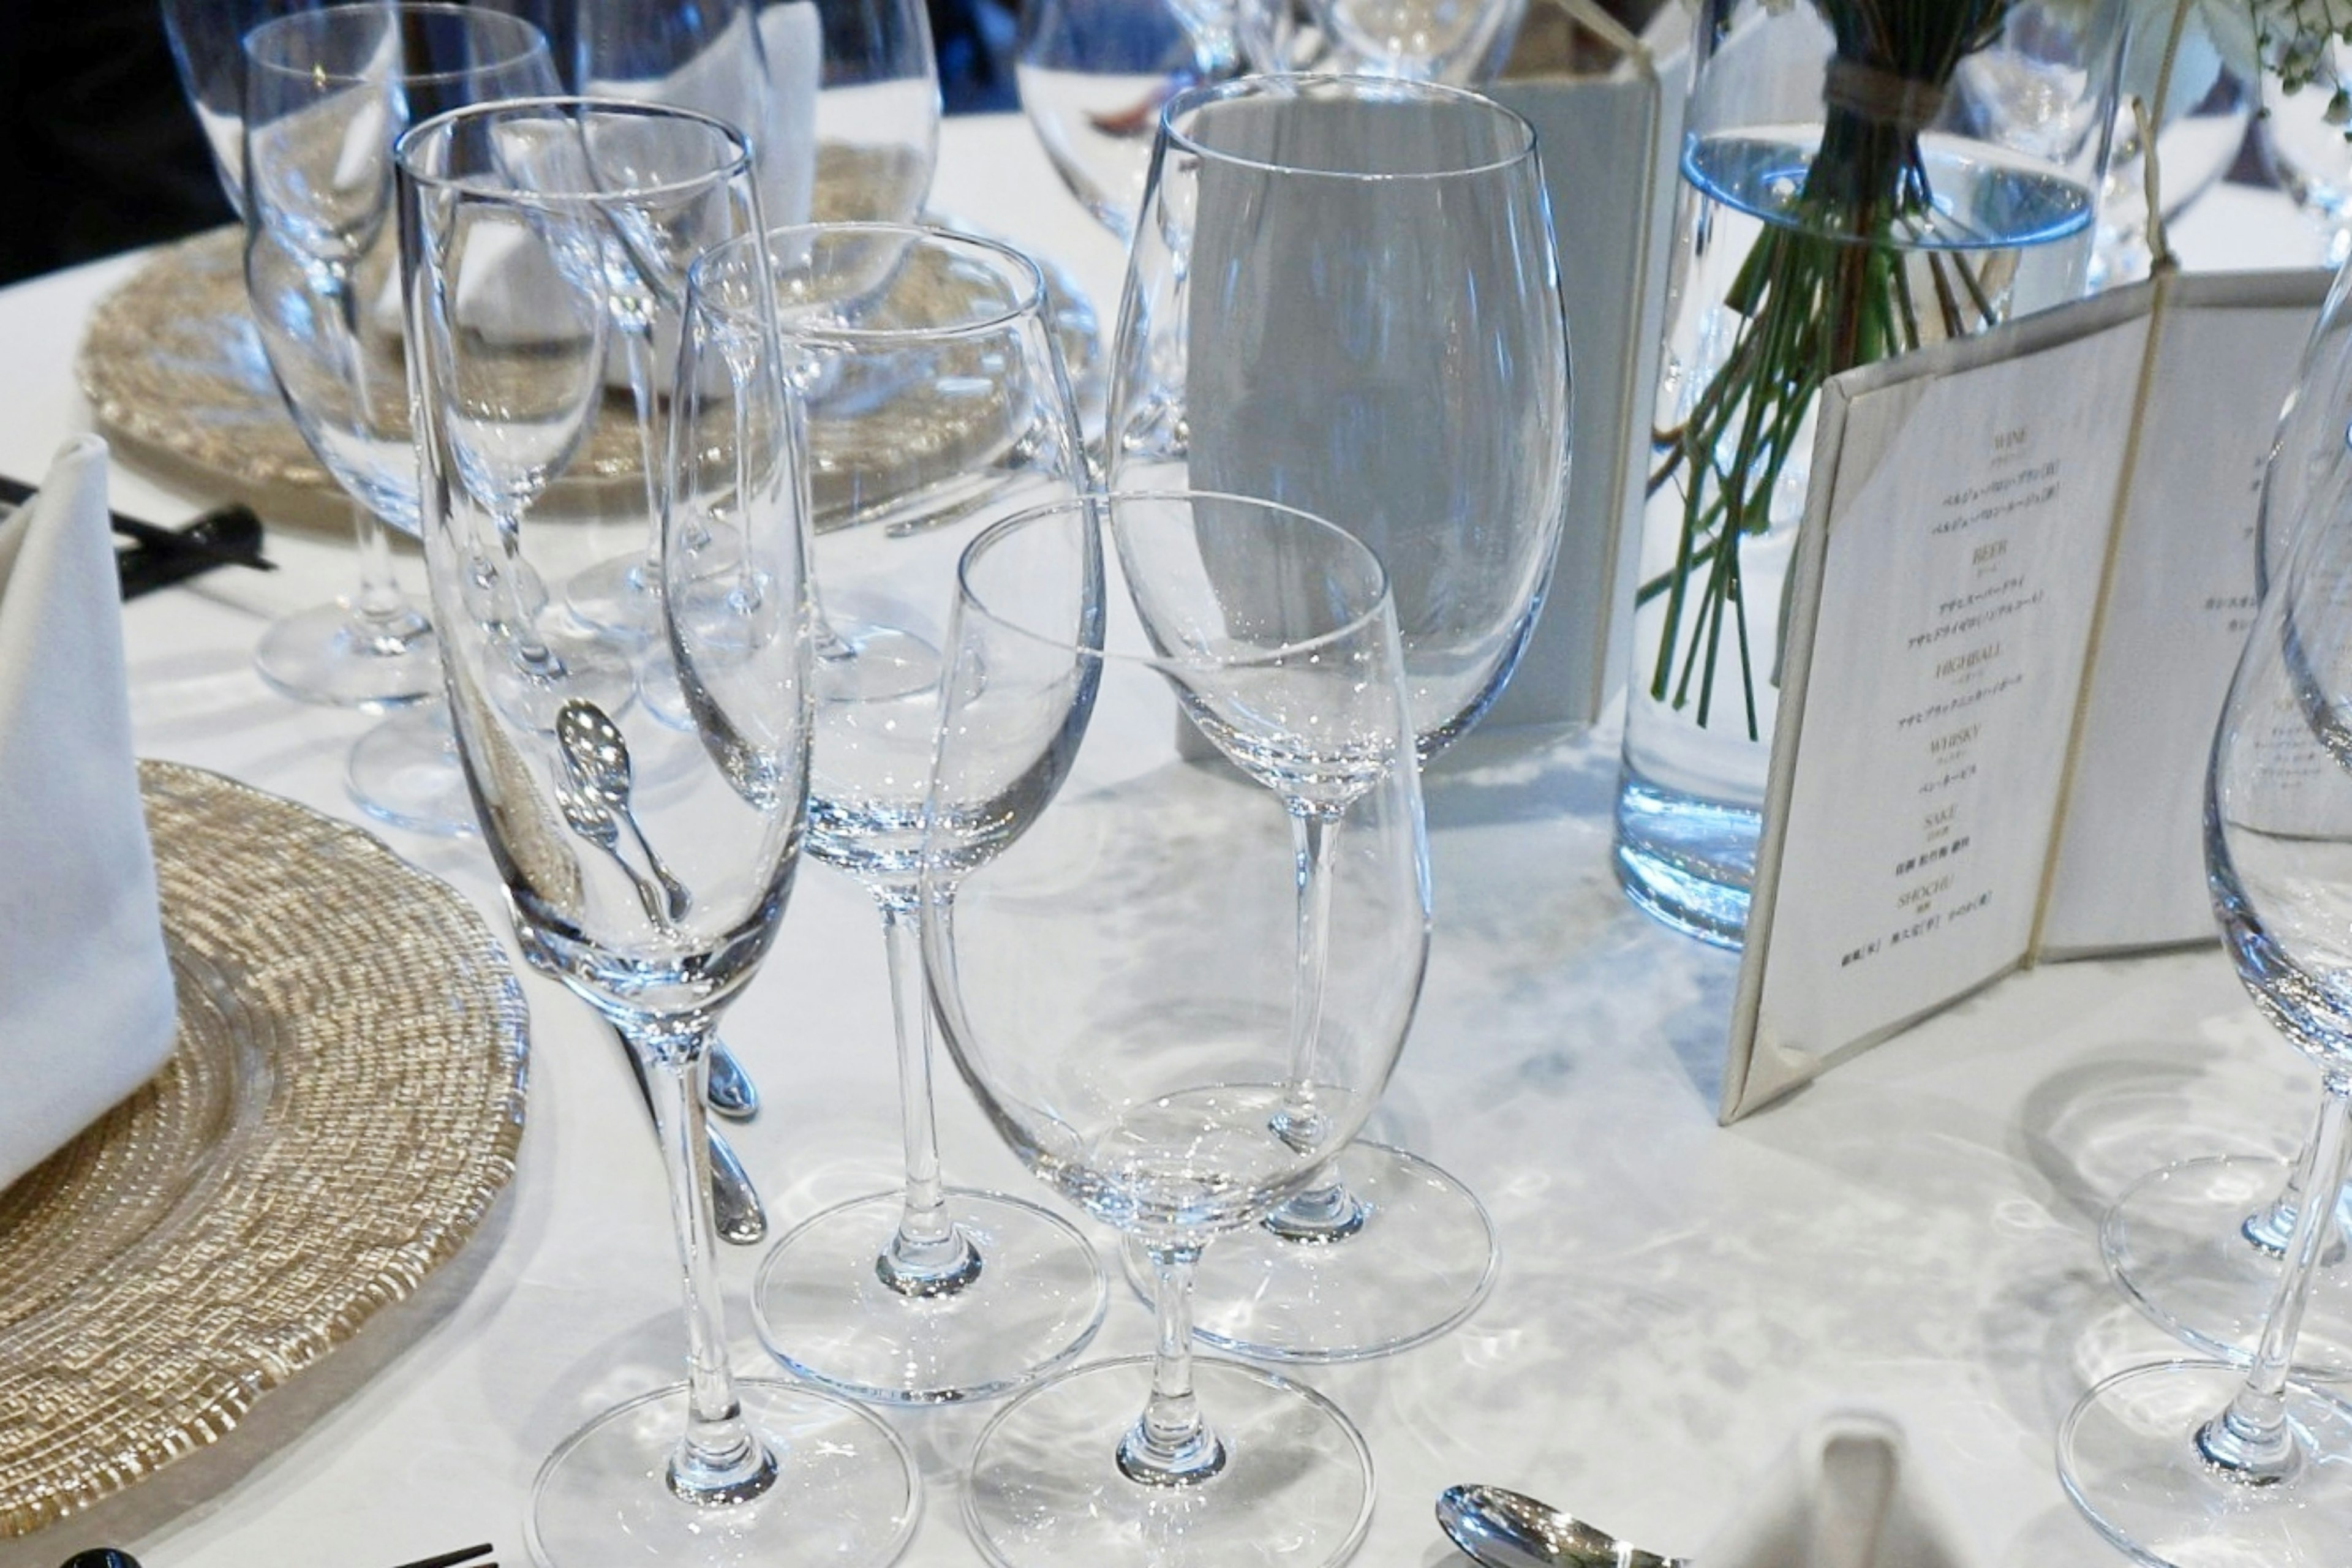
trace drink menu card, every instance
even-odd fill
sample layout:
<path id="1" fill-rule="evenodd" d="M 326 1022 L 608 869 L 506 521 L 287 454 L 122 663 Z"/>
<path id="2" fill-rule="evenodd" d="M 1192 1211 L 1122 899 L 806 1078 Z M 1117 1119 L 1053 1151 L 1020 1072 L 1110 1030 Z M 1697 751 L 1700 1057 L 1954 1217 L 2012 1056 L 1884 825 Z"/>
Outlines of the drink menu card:
<path id="1" fill-rule="evenodd" d="M 2327 276 L 2286 272 L 2165 277 L 1836 378 L 1822 395 L 1809 507 L 1793 569 L 1779 719 L 1720 1113 L 1727 1122 L 2004 973 L 2040 958 L 2126 952 L 2211 939 L 2199 832 L 2205 756 L 2252 608 L 2255 511 L 2263 463 Z"/>

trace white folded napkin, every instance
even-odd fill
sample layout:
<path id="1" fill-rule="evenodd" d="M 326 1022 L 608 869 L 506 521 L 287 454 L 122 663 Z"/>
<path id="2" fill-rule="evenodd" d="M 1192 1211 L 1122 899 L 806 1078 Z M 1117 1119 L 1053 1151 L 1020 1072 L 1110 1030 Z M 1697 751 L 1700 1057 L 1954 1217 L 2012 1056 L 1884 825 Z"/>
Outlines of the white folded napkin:
<path id="1" fill-rule="evenodd" d="M 1750 1500 L 1695 1560 L 1699 1568 L 1973 1568 L 1979 1554 L 1911 1458 L 1902 1427 L 1892 1415 L 1866 1409 L 1840 1409 L 1814 1417 L 1761 1478 Z"/>
<path id="2" fill-rule="evenodd" d="M 98 437 L 79 437 L 61 448 L 37 498 L 0 522 L 0 1187 L 31 1169 L 152 1075 L 170 1056 L 176 1009 L 131 742 L 116 571 L 106 505 L 107 447 Z"/>

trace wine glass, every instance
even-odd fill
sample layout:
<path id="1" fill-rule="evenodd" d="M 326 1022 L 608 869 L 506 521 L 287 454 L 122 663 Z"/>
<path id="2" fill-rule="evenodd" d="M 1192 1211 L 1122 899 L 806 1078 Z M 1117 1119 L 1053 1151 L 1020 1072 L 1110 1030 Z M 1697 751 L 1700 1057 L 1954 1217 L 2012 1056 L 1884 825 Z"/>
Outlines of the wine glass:
<path id="1" fill-rule="evenodd" d="M 2320 1068 L 2325 1093 L 2312 1141 L 2309 1191 L 2338 1194 L 2352 1145 L 2352 525 L 2333 515 L 2305 529 L 2260 609 L 2216 734 L 2208 776 L 2204 832 L 2209 882 L 2225 943 L 2261 1014 Z M 2346 1520 L 2352 1519 L 2352 1406 L 2289 1375 L 2316 1267 L 2336 1233 L 2335 1204 L 2301 1205 L 2251 1362 L 2170 1362 L 2123 1371 L 2091 1388 L 2067 1415 L 2057 1436 L 2061 1478 L 2080 1508 L 2109 1539 L 2141 1561 L 2156 1563 L 2260 1563 L 2277 1568 L 2341 1563 Z"/>
<path id="2" fill-rule="evenodd" d="M 824 216 L 909 219 L 920 207 L 935 163 L 939 99 L 927 22 L 919 0 L 716 0 L 690 5 L 673 0 L 577 0 L 569 40 L 572 72 L 584 92 L 698 110 L 741 128 L 752 144 L 763 212 L 773 225 L 802 223 L 821 208 Z M 659 619 L 652 586 L 658 577 L 657 510 L 648 490 L 637 524 L 643 542 L 638 552 L 598 562 L 566 585 L 567 601 L 583 620 L 628 638 L 644 638 Z M 655 331 L 665 291 L 675 319 L 675 282 L 645 278 L 645 288 L 614 288 L 615 331 L 629 386 L 642 406 L 650 405 L 661 345 Z M 656 669 L 647 696 L 658 704 L 670 688 Z M 621 278 L 636 270 L 615 254 Z M 639 425 L 653 433 L 658 422 L 648 414 Z"/>
<path id="3" fill-rule="evenodd" d="M 2352 80 L 2352 48 L 2337 39 L 2326 45 L 2326 62 L 2315 79 L 2297 91 L 2270 91 L 2255 121 L 2259 147 L 2273 181 L 2295 201 L 2324 237 L 2323 265 L 2339 267 L 2352 253 L 2352 138 L 2328 118 L 2329 80 Z"/>
<path id="4" fill-rule="evenodd" d="M 406 3 L 336 5 L 291 12 L 258 25 L 244 39 L 242 152 L 247 299 L 272 374 L 305 441 L 351 499 L 362 578 L 358 595 L 274 623 L 257 647 L 256 666 L 271 686 L 296 697 L 380 709 L 416 702 L 438 690 L 439 672 L 431 625 L 396 584 L 385 528 L 416 529 L 417 485 L 404 384 L 392 201 L 394 139 L 415 120 L 458 104 L 551 89 L 556 81 L 543 34 L 525 20 L 490 9 Z M 363 735 L 346 763 L 347 786 L 365 810 L 397 826 L 453 832 L 469 816 L 438 725 L 394 719 Z"/>
<path id="5" fill-rule="evenodd" d="M 160 0 L 160 10 L 183 91 L 205 135 L 224 192 L 240 220 L 244 216 L 243 132 L 245 76 L 243 48 L 244 36 L 259 23 L 298 9 L 315 8 L 316 0 Z"/>
<path id="6" fill-rule="evenodd" d="M 1032 504 L 1077 496 L 1087 483 L 1067 386 L 1046 320 L 1042 278 L 1028 258 L 996 244 L 905 225 L 841 225 L 782 228 L 720 250 L 702 265 L 749 298 L 743 275 L 762 269 L 778 302 L 781 373 L 801 399 L 810 455 L 814 589 L 825 618 L 816 669 L 809 854 L 855 878 L 876 900 L 887 946 L 897 1039 L 906 1177 L 903 1188 L 827 1207 L 784 1235 L 760 1267 L 751 1298 L 763 1342 L 800 1375 L 864 1399 L 920 1405 L 1000 1394 L 1074 1360 L 1102 1321 L 1108 1289 L 1093 1249 L 1066 1220 L 1005 1194 L 943 1185 L 933 1115 L 931 1054 L 915 902 L 923 803 L 958 552 L 989 523 Z"/>
<path id="7" fill-rule="evenodd" d="M 773 331 L 760 298 L 707 302 L 688 279 L 665 476 L 665 640 L 689 700 L 691 731 L 653 721 L 587 658 L 545 591 L 578 550 L 577 530 L 530 513 L 587 442 L 607 395 L 610 233 L 754 234 L 745 143 L 719 121 L 664 108 L 572 100 L 485 105 L 428 121 L 401 143 L 404 279 L 411 317 L 426 554 L 463 764 L 528 960 L 560 978 L 622 1033 L 649 1071 L 685 1280 L 686 1381 L 618 1404 L 568 1436 L 538 1473 L 527 1528 L 533 1556 L 552 1568 L 610 1560 L 616 1548 L 646 1563 L 883 1564 L 899 1554 L 916 1521 L 918 1481 L 910 1455 L 884 1424 L 852 1404 L 795 1384 L 732 1377 L 715 1267 L 700 1079 L 716 1020 L 767 953 L 784 909 L 805 825 L 810 626 L 793 412 L 773 377 L 734 374 Z"/>
<path id="8" fill-rule="evenodd" d="M 1465 85 L 1491 79 L 1507 58 L 1526 9 L 1526 0 L 1308 0 L 1321 32 L 1331 41 L 1334 70 Z"/>
<path id="9" fill-rule="evenodd" d="M 2312 1150 L 2307 1142 L 2290 1162 L 2247 1154 L 2206 1156 L 2174 1162 L 2133 1182 L 2102 1217 L 2102 1256 L 2118 1289 L 2154 1321 L 2201 1353 L 2242 1362 L 2254 1352 L 2311 1170 Z M 2342 515 L 2352 496 L 2352 267 L 2339 270 L 2307 343 L 2265 468 L 2257 512 L 2254 573 L 2258 593 L 2283 574 L 2294 539 L 2305 527 Z M 2324 1247 L 2298 1337 L 2294 1363 L 2297 1375 L 2332 1379 L 2352 1378 L 2352 1273 L 2343 1244 L 2333 1239 Z M 2337 1227 L 2352 1223 L 2352 1206 L 2339 1194 Z"/>
<path id="10" fill-rule="evenodd" d="M 260 23 L 299 11 L 321 9 L 330 0 L 158 0 L 166 37 L 183 90 L 205 136 L 226 199 L 241 220 L 245 215 L 243 154 L 245 68 L 243 39 Z M 495 10 L 517 16 L 546 31 L 551 0 L 468 0 L 474 8 Z"/>
<path id="11" fill-rule="evenodd" d="M 1243 68 L 1232 7 L 1189 0 L 1040 0 L 1023 7 L 1014 70 L 1023 110 L 1066 186 L 1093 217 L 1123 243 L 1130 240 L 1143 197 L 1160 109 L 1176 91 L 1197 83 L 1230 79 Z"/>
<path id="12" fill-rule="evenodd" d="M 1132 248 L 1114 362 L 1106 463 L 1110 489 L 1192 488 L 1259 496 L 1327 517 L 1372 545 L 1391 572 L 1419 754 L 1424 763 L 1474 724 L 1503 688 L 1533 626 L 1563 521 L 1570 425 L 1568 348 L 1549 219 L 1531 130 L 1517 115 L 1460 89 L 1362 78 L 1267 77 L 1189 90 L 1167 105 L 1144 221 Z M 1225 1246 L 1201 1273 L 1201 1331 L 1211 1342 L 1283 1360 L 1349 1360 L 1417 1343 L 1461 1321 L 1486 1295 L 1496 1266 L 1493 1226 L 1474 1194 L 1431 1163 L 1399 1149 L 1360 1141 L 1335 1161 L 1331 1178 Z"/>
<path id="13" fill-rule="evenodd" d="M 569 37 L 572 74 L 584 95 L 656 103 L 704 112 L 738 128 L 753 144 L 763 209 L 783 220 L 806 211 L 809 156 L 805 137 L 793 142 L 770 117 L 775 106 L 749 0 L 682 5 L 677 0 L 577 0 Z M 658 628 L 660 557 L 657 454 L 661 437 L 656 378 L 667 373 L 656 329 L 665 320 L 675 325 L 687 255 L 660 268 L 639 266 L 615 235 L 605 252 L 618 373 L 637 405 L 637 426 L 647 444 L 642 458 L 643 486 L 614 497 L 615 508 L 638 536 L 633 552 L 592 564 L 565 585 L 566 603 L 582 620 L 629 641 L 645 642 Z M 649 700 L 658 705 L 677 689 L 659 671 L 648 684 Z"/>
<path id="14" fill-rule="evenodd" d="M 772 77 L 782 77 L 786 60 L 817 60 L 813 120 L 815 160 L 810 213 L 818 221 L 915 222 L 929 195 L 937 158 L 940 94 L 927 6 L 919 0 L 761 0 L 758 19 Z"/>
<path id="15" fill-rule="evenodd" d="M 955 1064 L 1009 1145 L 1043 1181 L 1147 1249 L 1158 1315 L 1157 1354 L 1078 1367 L 1015 1396 L 978 1438 L 964 1502 L 967 1527 L 991 1563 L 1028 1568 L 1338 1563 L 1360 1542 L 1374 1493 L 1364 1440 L 1339 1410 L 1286 1377 L 1192 1353 L 1190 1282 L 1205 1247 L 1246 1228 L 1311 1184 L 1378 1100 L 1413 1011 L 1427 951 L 1426 849 L 1399 646 L 1378 560 L 1345 532 L 1287 508 L 1234 497 L 1171 494 L 1067 502 L 1005 521 L 971 543 L 961 565 L 925 829 L 922 935 L 932 994 Z M 1328 829 L 1313 919 L 1301 927 L 1292 825 L 1304 816 Z"/>
<path id="16" fill-rule="evenodd" d="M 2258 84 L 2245 81 L 2223 58 L 2200 10 L 2191 5 L 2182 18 L 2168 78 L 2162 77 L 2162 62 L 2172 32 L 2169 16 L 2130 30 L 2126 40 L 2125 79 L 2152 95 L 2161 80 L 2166 101 L 2155 142 L 2162 220 L 2168 225 L 2229 171 L 2242 147 L 2259 100 Z M 2087 289 L 2092 293 L 2147 277 L 2152 264 L 2146 144 L 2139 121 L 2128 104 L 2118 109 L 2112 136 L 2112 150 L 2101 189 Z"/>

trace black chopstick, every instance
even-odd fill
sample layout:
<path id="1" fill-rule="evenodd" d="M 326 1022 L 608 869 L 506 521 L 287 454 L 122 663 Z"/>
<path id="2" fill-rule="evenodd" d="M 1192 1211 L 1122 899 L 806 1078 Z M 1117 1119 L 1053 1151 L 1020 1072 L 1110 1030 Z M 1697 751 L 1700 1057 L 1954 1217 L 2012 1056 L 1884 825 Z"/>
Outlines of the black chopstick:
<path id="1" fill-rule="evenodd" d="M 139 549 L 126 553 L 123 587 L 126 598 L 176 582 L 216 565 L 238 565 L 258 570 L 276 570 L 276 564 L 260 555 L 261 526 L 258 517 L 244 505 L 231 504 L 207 510 L 179 529 L 167 528 L 110 510 L 110 530 L 133 542 Z M 0 504 L 23 505 L 37 493 L 36 488 L 14 478 L 0 474 Z M 130 569 L 143 551 L 152 559 L 135 573 Z"/>
<path id="2" fill-rule="evenodd" d="M 495 1547 L 489 1543 L 482 1543 L 469 1548 L 455 1551 L 402 1564 L 397 1568 L 453 1568 L 492 1552 Z M 496 1568 L 496 1563 L 485 1563 L 478 1568 Z"/>

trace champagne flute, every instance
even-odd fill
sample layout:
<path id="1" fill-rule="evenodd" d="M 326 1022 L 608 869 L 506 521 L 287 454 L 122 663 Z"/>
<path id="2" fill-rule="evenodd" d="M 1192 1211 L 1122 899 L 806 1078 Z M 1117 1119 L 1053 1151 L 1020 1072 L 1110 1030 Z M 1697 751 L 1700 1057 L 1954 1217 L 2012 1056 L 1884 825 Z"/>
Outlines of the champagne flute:
<path id="1" fill-rule="evenodd" d="M 2262 605 L 2217 730 L 2207 782 L 2204 829 L 2209 882 L 2225 944 L 2261 1014 L 2320 1068 L 2324 1092 L 2313 1136 L 2308 1190 L 2333 1195 L 2342 1190 L 2352 1149 L 2352 526 L 2332 515 L 2305 529 Z M 2345 1521 L 2352 1516 L 2352 1406 L 2290 1374 L 2315 1274 L 2338 1227 L 2333 1202 L 2298 1206 L 2263 1327 L 2249 1362 L 2171 1362 L 2124 1371 L 2093 1386 L 2071 1410 L 2057 1434 L 2061 1479 L 2079 1507 L 2111 1541 L 2140 1561 L 2162 1565 L 2255 1561 L 2273 1568 L 2313 1568 L 2342 1562 Z"/>
<path id="2" fill-rule="evenodd" d="M 1033 1568 L 1339 1563 L 1360 1544 L 1374 1496 L 1368 1449 L 1344 1414 L 1287 1378 L 1192 1352 L 1190 1283 L 1203 1253 L 1311 1184 L 1379 1099 L 1415 1005 L 1427 952 L 1426 846 L 1395 622 L 1377 558 L 1345 532 L 1287 508 L 1231 496 L 1138 494 L 1063 503 L 1007 521 L 971 544 L 961 566 L 923 837 L 923 941 L 931 994 L 957 1067 L 1007 1142 L 1041 1180 L 1147 1248 L 1158 1312 L 1157 1353 L 1082 1366 L 1017 1394 L 979 1436 L 965 1497 L 966 1525 L 989 1562 Z M 1313 944 L 1298 937 L 1293 824 L 1302 815 L 1328 824 L 1330 916 Z"/>
<path id="3" fill-rule="evenodd" d="M 1129 267 L 1114 363 L 1106 466 L 1111 489 L 1193 488 L 1261 496 L 1327 517 L 1372 545 L 1391 572 L 1418 751 L 1424 763 L 1474 724 L 1499 693 L 1529 636 L 1557 546 L 1566 494 L 1570 400 L 1568 347 L 1548 209 L 1531 129 L 1499 105 L 1454 88 L 1360 78 L 1266 77 L 1189 90 L 1169 102 Z M 1329 1177 L 1222 1248 L 1201 1273 L 1202 1337 L 1255 1356 L 1308 1361 L 1355 1359 L 1420 1342 L 1462 1321 L 1486 1295 L 1496 1266 L 1493 1226 L 1475 1196 L 1439 1168 L 1404 1151 L 1360 1140 L 1336 1158 Z M 1300 823 L 1302 865 L 1314 865 L 1309 823 Z M 1311 875 L 1301 888 L 1302 921 L 1318 894 Z"/>
<path id="4" fill-rule="evenodd" d="M 255 663 L 267 681 L 295 697 L 376 709 L 417 701 L 438 687 L 433 629 L 395 582 L 385 526 L 415 529 L 416 481 L 402 373 L 392 205 L 392 142 L 415 118 L 478 100 L 552 89 L 556 80 L 543 34 L 524 20 L 488 9 L 404 3 L 335 5 L 294 12 L 260 24 L 244 38 L 242 158 L 247 294 L 273 374 L 307 443 L 352 499 L 362 582 L 357 595 L 276 622 L 259 641 Z M 433 781 L 430 730 L 415 733 L 415 745 L 355 751 L 347 774 L 355 797 L 374 814 L 404 826 L 436 827 L 448 804 Z"/>
<path id="5" fill-rule="evenodd" d="M 577 529 L 531 519 L 531 509 L 578 453 L 605 398 L 610 234 L 757 234 L 745 143 L 725 124 L 676 110 L 589 100 L 544 100 L 485 105 L 429 121 L 402 142 L 403 240 L 427 559 L 464 768 L 529 961 L 561 979 L 624 1035 L 652 1081 L 685 1288 L 686 1381 L 624 1402 L 589 1420 L 546 1460 L 534 1484 L 527 1535 L 535 1558 L 556 1568 L 626 1555 L 648 1563 L 884 1565 L 904 1550 L 918 1514 L 918 1480 L 910 1455 L 881 1422 L 851 1404 L 796 1384 L 734 1377 L 729 1364 L 709 1203 L 701 1077 L 716 1021 L 769 951 L 788 897 L 804 830 L 809 736 L 809 616 L 794 410 L 774 377 L 733 374 L 773 333 L 761 295 L 708 301 L 688 279 L 665 484 L 664 638 L 694 718 L 690 732 L 651 720 L 562 631 L 544 589 L 577 552 Z"/>
<path id="6" fill-rule="evenodd" d="M 866 1400 L 922 1405 L 1003 1394 L 1074 1360 L 1101 1322 L 1108 1290 L 1093 1249 L 1067 1222 L 1018 1198 L 942 1184 L 933 1109 L 931 1053 L 914 900 L 926 780 L 959 551 L 989 523 L 1036 502 L 1076 497 L 1087 483 L 1067 385 L 1048 325 L 1042 277 L 1028 258 L 995 244 L 918 226 L 863 224 L 783 228 L 720 251 L 703 265 L 730 276 L 764 268 L 778 302 L 782 370 L 804 408 L 814 503 L 813 588 L 830 626 L 818 658 L 808 853 L 854 877 L 876 899 L 891 978 L 906 1172 L 903 1188 L 837 1204 L 795 1226 L 762 1261 L 751 1295 L 762 1341 L 798 1374 Z"/>

